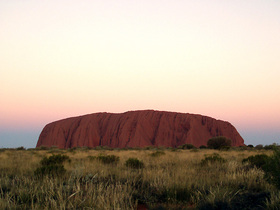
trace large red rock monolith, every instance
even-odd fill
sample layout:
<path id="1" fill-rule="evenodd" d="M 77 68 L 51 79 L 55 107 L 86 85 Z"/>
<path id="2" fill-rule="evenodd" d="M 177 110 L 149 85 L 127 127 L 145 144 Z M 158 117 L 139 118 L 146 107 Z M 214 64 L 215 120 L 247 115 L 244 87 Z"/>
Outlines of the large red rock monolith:
<path id="1" fill-rule="evenodd" d="M 148 110 L 142 111 L 132 111 L 119 114 L 107 113 L 97 113 L 60 120 L 49 124 L 45 126 L 40 135 L 36 147 L 45 146 L 49 147 L 54 146 L 61 148 L 106 146 L 114 148 L 158 146 L 169 147 L 176 147 L 185 144 L 192 144 L 197 147 L 202 145 L 206 145 L 208 140 L 212 137 L 219 136 L 224 136 L 231 139 L 233 146 L 239 146 L 244 145 L 244 140 L 233 126 L 228 122 L 214 119 L 210 117 L 194 114 L 168 112 Z"/>

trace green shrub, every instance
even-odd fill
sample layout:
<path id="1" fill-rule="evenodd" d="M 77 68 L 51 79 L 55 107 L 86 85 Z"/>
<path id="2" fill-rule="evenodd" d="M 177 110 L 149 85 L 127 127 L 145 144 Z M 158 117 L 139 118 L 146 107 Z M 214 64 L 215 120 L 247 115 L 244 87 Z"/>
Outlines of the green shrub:
<path id="1" fill-rule="evenodd" d="M 253 148 L 255 147 L 251 144 L 247 145 L 248 148 Z"/>
<path id="2" fill-rule="evenodd" d="M 209 163 L 214 163 L 216 162 L 223 163 L 227 161 L 219 155 L 220 154 L 215 153 L 214 154 L 208 155 L 203 159 L 201 161 L 201 165 L 207 165 Z"/>
<path id="3" fill-rule="evenodd" d="M 130 158 L 125 162 L 125 166 L 130 167 L 128 168 L 139 169 L 144 168 L 144 163 L 140 160 L 139 160 L 136 158 Z"/>
<path id="4" fill-rule="evenodd" d="M 202 145 L 198 148 L 201 149 L 207 149 L 207 146 L 203 145 Z"/>
<path id="5" fill-rule="evenodd" d="M 25 149 L 22 145 L 21 147 L 16 148 L 16 150 L 26 150 L 26 147 Z"/>
<path id="6" fill-rule="evenodd" d="M 64 175 L 66 171 L 63 165 L 63 164 L 65 161 L 69 161 L 70 163 L 70 159 L 69 156 L 59 154 L 57 155 L 53 155 L 49 157 L 50 158 L 45 157 L 40 161 L 40 165 L 42 165 L 36 169 L 34 173 L 37 176 L 42 176 L 46 175 L 53 176 L 60 176 Z"/>
<path id="7" fill-rule="evenodd" d="M 270 157 L 264 154 L 259 154 L 254 156 L 250 156 L 247 158 L 242 160 L 242 163 L 249 162 L 250 164 L 259 168 L 262 168 L 266 163 L 267 165 L 267 162 L 269 158 Z"/>
<path id="8" fill-rule="evenodd" d="M 34 173 L 37 176 L 43 176 L 47 175 L 55 177 L 64 175 L 66 171 L 63 165 L 59 164 L 55 165 L 52 165 L 42 166 L 36 169 Z"/>
<path id="9" fill-rule="evenodd" d="M 69 161 L 70 163 L 70 159 L 69 156 L 65 155 L 57 154 L 59 155 L 53 155 L 48 158 L 46 157 L 43 158 L 40 163 L 42 163 L 40 164 L 44 166 L 51 165 L 57 165 L 62 164 L 66 161 Z"/>
<path id="10" fill-rule="evenodd" d="M 104 164 L 116 164 L 118 163 L 120 158 L 118 156 L 112 155 L 100 155 L 96 157 L 96 159 Z"/>
<path id="11" fill-rule="evenodd" d="M 231 147 L 232 142 L 231 139 L 225 138 L 227 137 L 219 136 L 217 137 L 215 137 L 208 140 L 207 145 L 209 148 L 214 149 L 220 149 L 224 147 Z"/>
<path id="12" fill-rule="evenodd" d="M 166 152 L 161 151 L 157 151 L 150 154 L 151 157 L 158 157 L 166 154 L 164 153 Z"/>

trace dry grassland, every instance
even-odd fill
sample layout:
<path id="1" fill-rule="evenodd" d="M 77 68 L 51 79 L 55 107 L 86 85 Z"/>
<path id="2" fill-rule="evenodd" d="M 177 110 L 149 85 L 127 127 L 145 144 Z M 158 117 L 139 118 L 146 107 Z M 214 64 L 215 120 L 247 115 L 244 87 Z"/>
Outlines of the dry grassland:
<path id="1" fill-rule="evenodd" d="M 247 164 L 242 164 L 242 160 L 252 155 L 261 154 L 273 155 L 271 150 L 237 150 L 221 151 L 205 149 L 197 150 L 177 150 L 167 149 L 161 150 L 157 149 L 141 150 L 93 150 L 84 148 L 73 150 L 0 150 L 0 209 L 138 209 L 191 209 L 217 209 L 221 208 L 228 209 L 279 209 L 280 199 L 280 194 L 276 187 L 266 181 L 262 170 Z M 48 176 L 38 177 L 33 173 L 38 168 L 43 157 L 48 157 L 54 154 L 61 154 L 69 156 L 71 161 L 63 163 L 67 173 L 60 176 Z M 95 158 L 101 155 L 114 155 L 120 158 L 116 164 L 105 164 Z M 144 168 L 140 169 L 129 168 L 125 164 L 128 158 L 136 158 L 144 162 Z M 204 165 L 200 162 L 212 153 L 218 153 L 226 162 L 210 162 Z M 155 155 L 156 151 L 162 151 Z"/>

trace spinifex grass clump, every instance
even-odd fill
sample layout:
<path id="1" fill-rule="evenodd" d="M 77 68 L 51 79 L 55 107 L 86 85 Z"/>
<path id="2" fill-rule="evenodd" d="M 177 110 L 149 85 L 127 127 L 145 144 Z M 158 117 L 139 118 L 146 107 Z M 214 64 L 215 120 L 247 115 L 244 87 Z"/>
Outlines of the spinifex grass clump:
<path id="1" fill-rule="evenodd" d="M 116 164 L 118 163 L 120 158 L 118 156 L 112 155 L 100 155 L 96 157 L 96 159 L 105 164 Z"/>
<path id="2" fill-rule="evenodd" d="M 65 155 L 57 154 L 59 155 L 53 155 L 49 157 L 50 158 L 44 157 L 40 162 L 40 164 L 41 166 L 35 170 L 34 174 L 37 176 L 42 176 L 46 175 L 55 176 L 60 176 L 64 175 L 66 171 L 63 164 L 65 161 L 69 161 L 70 163 L 70 159 L 69 156 Z"/>
<path id="3" fill-rule="evenodd" d="M 209 163 L 216 163 L 214 162 L 223 163 L 227 161 L 218 154 L 216 153 L 213 154 L 209 155 L 205 157 L 205 158 L 201 160 L 201 165 L 207 165 Z"/>
<path id="4" fill-rule="evenodd" d="M 130 158 L 125 162 L 125 166 L 127 166 L 129 168 L 135 169 L 139 169 L 144 168 L 144 163 L 140 160 L 139 160 L 136 158 Z"/>

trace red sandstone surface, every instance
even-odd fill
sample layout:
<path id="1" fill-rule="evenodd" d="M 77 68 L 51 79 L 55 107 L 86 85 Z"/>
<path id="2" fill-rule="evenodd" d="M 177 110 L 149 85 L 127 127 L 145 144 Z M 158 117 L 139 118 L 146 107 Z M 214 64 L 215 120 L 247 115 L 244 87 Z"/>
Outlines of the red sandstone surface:
<path id="1" fill-rule="evenodd" d="M 45 126 L 40 135 L 36 147 L 45 146 L 49 147 L 54 146 L 61 148 L 81 147 L 85 146 L 89 147 L 106 146 L 114 148 L 137 147 L 155 146 L 172 147 L 176 147 L 185 144 L 192 144 L 197 147 L 202 145 L 206 145 L 208 140 L 212 137 L 219 136 L 224 136 L 231 139 L 233 146 L 239 146 L 244 145 L 244 140 L 233 126 L 228 122 L 214 119 L 210 117 L 200 115 L 183 113 L 168 112 L 148 110 L 142 111 L 132 111 L 120 114 L 106 113 L 97 113 L 81 116 L 60 120 L 49 124 Z"/>

